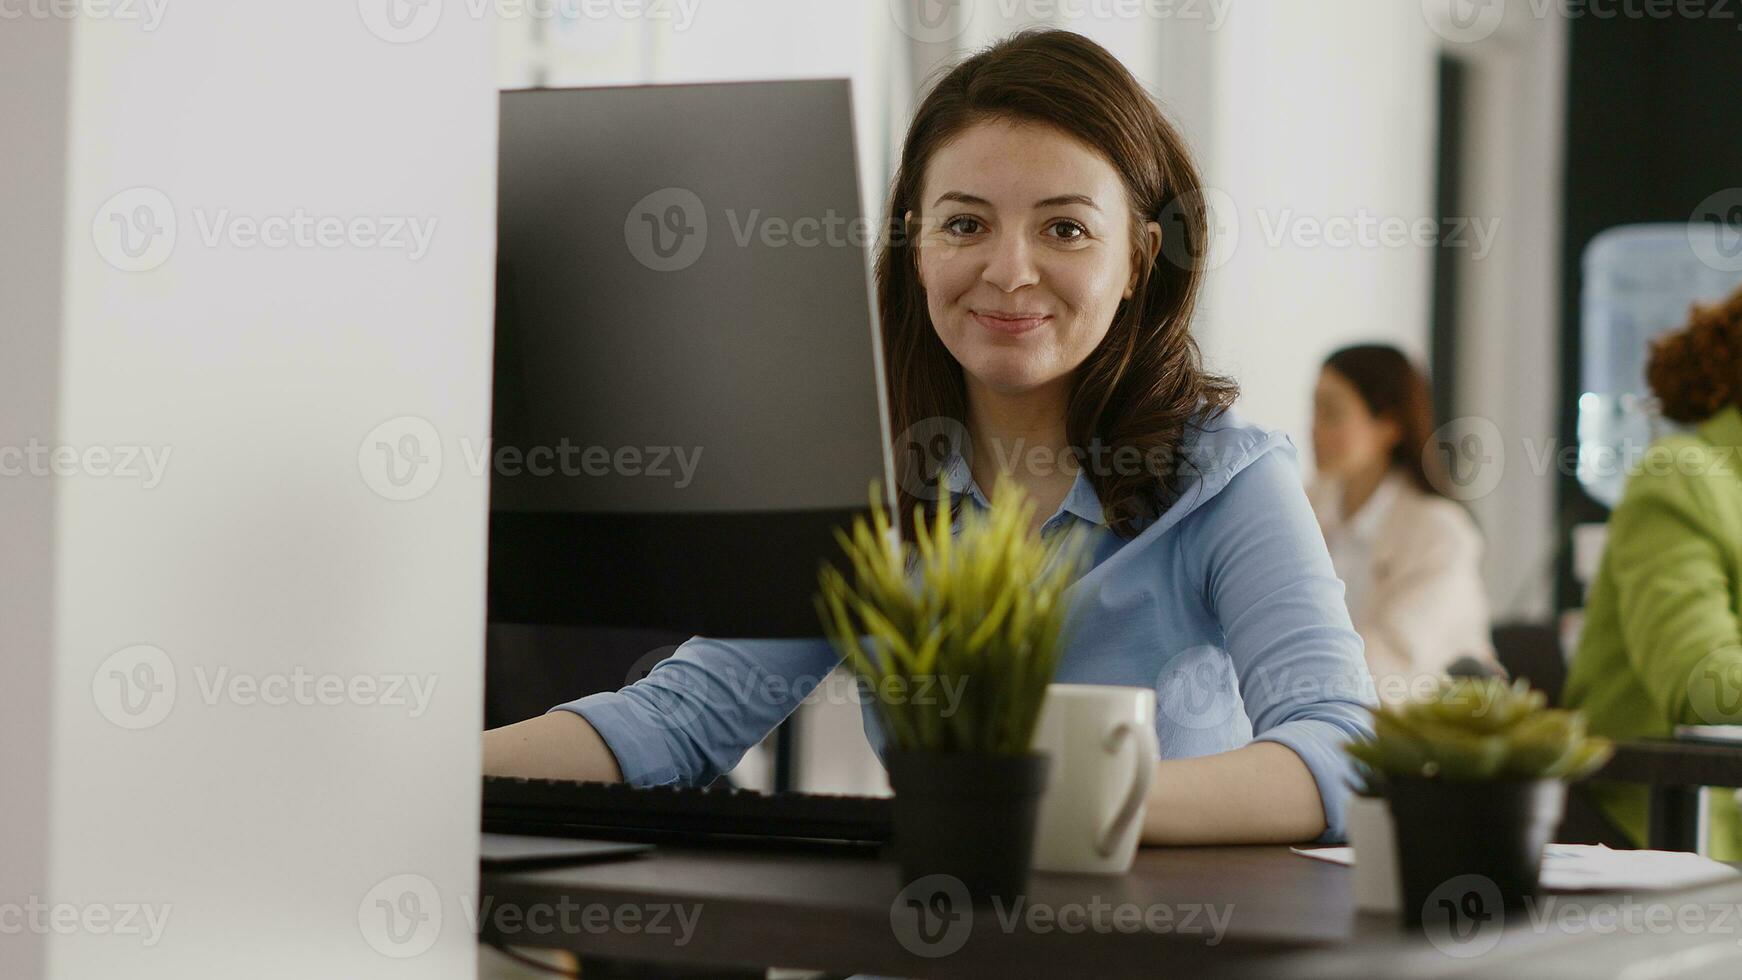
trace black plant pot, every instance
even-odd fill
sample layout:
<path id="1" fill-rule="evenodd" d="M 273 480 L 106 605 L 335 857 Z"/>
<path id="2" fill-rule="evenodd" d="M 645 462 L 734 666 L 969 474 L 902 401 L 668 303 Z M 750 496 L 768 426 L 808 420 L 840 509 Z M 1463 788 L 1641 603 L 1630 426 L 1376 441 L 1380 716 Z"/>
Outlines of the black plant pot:
<path id="1" fill-rule="evenodd" d="M 1403 922 L 1419 928 L 1430 903 L 1452 902 L 1467 909 L 1472 901 L 1482 905 L 1497 901 L 1503 909 L 1517 909 L 1537 893 L 1543 851 L 1560 823 L 1565 807 L 1566 784 L 1558 779 L 1461 782 L 1435 779 L 1388 777 L 1384 789 L 1393 816 Z M 1464 876 L 1480 876 L 1464 882 L 1467 888 L 1447 884 Z M 1501 909 L 1485 909 L 1488 914 L 1498 914 Z"/>
<path id="2" fill-rule="evenodd" d="M 903 885 L 929 875 L 944 874 L 958 878 L 976 903 L 999 896 L 1008 901 L 1024 892 L 1030 868 L 1039 803 L 1046 784 L 1050 758 L 1043 753 L 1015 756 L 888 751 L 885 760 L 893 791 L 893 852 L 899 864 Z"/>

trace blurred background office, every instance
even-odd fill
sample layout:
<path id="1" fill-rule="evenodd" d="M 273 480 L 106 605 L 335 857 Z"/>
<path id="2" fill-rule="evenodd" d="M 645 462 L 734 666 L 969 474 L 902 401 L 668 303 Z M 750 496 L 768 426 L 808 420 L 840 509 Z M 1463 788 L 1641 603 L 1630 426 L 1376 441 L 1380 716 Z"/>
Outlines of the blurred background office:
<path id="1" fill-rule="evenodd" d="M 1089 35 L 1119 55 L 1190 137 L 1204 169 L 1216 234 L 1197 331 L 1211 366 L 1240 380 L 1245 417 L 1289 432 L 1314 477 L 1311 431 L 1318 364 L 1347 344 L 1388 344 L 1422 367 L 1434 393 L 1428 446 L 1447 472 L 1443 495 L 1465 511 L 1482 542 L 1471 606 L 1486 609 L 1503 663 L 1555 690 L 1625 469 L 1666 426 L 1650 412 L 1642 371 L 1648 339 L 1683 322 L 1689 303 L 1721 297 L 1742 275 L 1742 134 L 1729 121 L 1729 94 L 1742 71 L 1737 14 L 1718 5 L 1452 0 L 1341 0 L 1312 4 L 1273 0 L 866 0 L 844 3 L 767 0 L 720 5 L 673 0 L 670 4 L 536 5 L 499 23 L 499 75 L 504 88 L 821 76 L 852 77 L 866 213 L 879 214 L 911 106 L 934 70 L 993 39 L 1032 24 L 1062 27 Z M 860 791 L 880 783 L 880 773 L 858 749 L 857 712 L 829 707 L 808 736 L 799 786 Z M 1460 652 L 1491 663 L 1479 642 Z M 754 756 L 738 776 L 757 783 Z"/>

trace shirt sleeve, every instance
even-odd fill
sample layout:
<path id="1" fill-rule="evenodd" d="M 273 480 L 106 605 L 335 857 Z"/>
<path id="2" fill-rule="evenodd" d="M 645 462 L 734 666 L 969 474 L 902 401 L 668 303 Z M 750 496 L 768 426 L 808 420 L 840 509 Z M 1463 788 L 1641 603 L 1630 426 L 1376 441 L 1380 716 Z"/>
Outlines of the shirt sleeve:
<path id="1" fill-rule="evenodd" d="M 638 786 L 677 784 L 703 787 L 734 766 L 816 688 L 842 659 L 826 639 L 716 639 L 692 637 L 639 681 L 617 691 L 593 694 L 550 709 L 571 711 L 587 719 L 613 753 L 626 782 Z"/>
<path id="2" fill-rule="evenodd" d="M 1328 843 L 1345 840 L 1345 811 L 1355 777 L 1353 762 L 1343 750 L 1345 742 L 1372 735 L 1370 708 L 1376 703 L 1360 637 L 1351 627 L 1340 580 L 1336 577 L 1321 533 L 1300 482 L 1291 445 L 1272 446 L 1233 477 L 1227 486 L 1200 510 L 1187 551 L 1199 561 L 1207 601 L 1223 628 L 1225 644 L 1256 740 L 1286 745 L 1305 762 L 1319 790 L 1327 826 L 1318 841 Z"/>
<path id="3" fill-rule="evenodd" d="M 1709 479 L 1735 480 L 1731 470 L 1708 464 L 1696 474 L 1676 473 L 1659 458 L 1649 454 L 1611 519 L 1605 564 L 1615 579 L 1623 648 L 1660 715 L 1682 724 L 1735 724 L 1742 721 L 1733 702 L 1742 672 L 1742 629 L 1730 601 L 1734 589 L 1719 542 L 1726 541 L 1717 517 L 1721 511 Z"/>

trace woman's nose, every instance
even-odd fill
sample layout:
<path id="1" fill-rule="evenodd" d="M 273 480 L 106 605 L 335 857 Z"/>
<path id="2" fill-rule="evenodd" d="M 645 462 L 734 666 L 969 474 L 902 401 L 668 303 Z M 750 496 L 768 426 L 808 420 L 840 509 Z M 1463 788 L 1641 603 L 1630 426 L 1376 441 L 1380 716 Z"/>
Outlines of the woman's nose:
<path id="1" fill-rule="evenodd" d="M 1004 292 L 1012 292 L 1022 287 L 1037 283 L 1039 277 L 1030 246 L 1025 236 L 1005 234 L 995 237 L 987 246 L 992 250 L 981 278 Z"/>

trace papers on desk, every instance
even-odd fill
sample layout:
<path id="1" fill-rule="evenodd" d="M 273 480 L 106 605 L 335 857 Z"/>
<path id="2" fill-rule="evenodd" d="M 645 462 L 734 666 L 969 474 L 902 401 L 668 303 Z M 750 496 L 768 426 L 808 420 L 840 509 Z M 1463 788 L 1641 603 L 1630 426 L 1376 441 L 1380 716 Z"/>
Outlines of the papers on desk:
<path id="1" fill-rule="evenodd" d="M 1707 742 L 1742 744 L 1742 725 L 1677 725 L 1674 730 L 1675 738 L 1680 739 Z"/>
<path id="2" fill-rule="evenodd" d="M 1693 853 L 1649 850 L 1616 850 L 1600 845 L 1549 844 L 1545 850 L 1540 883 L 1545 890 L 1565 892 L 1594 891 L 1666 890 L 1687 888 L 1732 878 L 1738 874 L 1737 870 L 1719 862 Z M 1354 864 L 1354 850 L 1349 847 L 1297 848 L 1290 849 L 1300 855 L 1342 865 Z"/>

